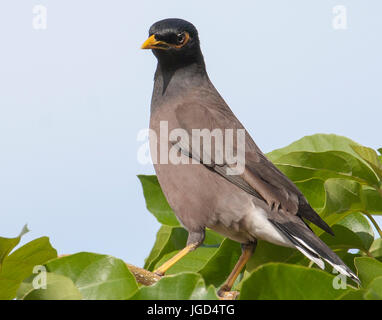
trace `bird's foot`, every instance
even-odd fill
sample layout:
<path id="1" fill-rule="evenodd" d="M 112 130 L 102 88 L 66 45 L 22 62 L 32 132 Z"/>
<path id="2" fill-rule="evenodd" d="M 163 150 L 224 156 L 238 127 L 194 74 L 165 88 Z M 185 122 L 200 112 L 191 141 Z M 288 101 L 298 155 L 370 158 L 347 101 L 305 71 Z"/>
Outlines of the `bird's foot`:
<path id="1" fill-rule="evenodd" d="M 239 294 L 239 292 L 237 291 L 229 291 L 219 290 L 218 293 L 219 300 L 236 300 Z"/>
<path id="2" fill-rule="evenodd" d="M 157 276 L 162 277 L 160 278 L 164 277 L 165 273 L 163 272 L 157 271 L 152 272 Z"/>

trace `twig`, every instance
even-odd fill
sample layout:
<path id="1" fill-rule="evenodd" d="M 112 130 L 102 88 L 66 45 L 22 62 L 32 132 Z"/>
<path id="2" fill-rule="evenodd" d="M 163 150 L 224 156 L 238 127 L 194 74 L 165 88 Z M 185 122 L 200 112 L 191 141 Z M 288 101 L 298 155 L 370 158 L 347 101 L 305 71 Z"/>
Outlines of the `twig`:
<path id="1" fill-rule="evenodd" d="M 369 219 L 372 223 L 379 234 L 382 239 L 382 231 L 378 224 L 371 214 L 366 211 L 363 211 L 363 212 Z"/>

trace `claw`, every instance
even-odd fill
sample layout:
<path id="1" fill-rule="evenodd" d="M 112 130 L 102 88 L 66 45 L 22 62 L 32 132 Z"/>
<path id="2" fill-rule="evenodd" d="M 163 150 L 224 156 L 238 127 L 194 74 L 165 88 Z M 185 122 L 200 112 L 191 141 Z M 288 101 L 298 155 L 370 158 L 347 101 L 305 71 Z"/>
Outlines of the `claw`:
<path id="1" fill-rule="evenodd" d="M 221 291 L 219 290 L 218 292 L 219 300 L 236 300 L 239 294 L 239 292 L 237 291 Z"/>

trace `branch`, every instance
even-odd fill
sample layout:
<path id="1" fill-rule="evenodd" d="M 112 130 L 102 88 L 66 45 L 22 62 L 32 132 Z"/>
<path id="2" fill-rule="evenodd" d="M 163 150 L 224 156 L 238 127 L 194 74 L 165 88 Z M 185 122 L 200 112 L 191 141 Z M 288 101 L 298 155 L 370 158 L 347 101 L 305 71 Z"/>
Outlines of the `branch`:
<path id="1" fill-rule="evenodd" d="M 161 279 L 161 277 L 154 273 L 139 267 L 137 267 L 128 263 L 125 263 L 128 268 L 136 278 L 137 282 L 143 285 L 148 286 L 154 284 Z"/>

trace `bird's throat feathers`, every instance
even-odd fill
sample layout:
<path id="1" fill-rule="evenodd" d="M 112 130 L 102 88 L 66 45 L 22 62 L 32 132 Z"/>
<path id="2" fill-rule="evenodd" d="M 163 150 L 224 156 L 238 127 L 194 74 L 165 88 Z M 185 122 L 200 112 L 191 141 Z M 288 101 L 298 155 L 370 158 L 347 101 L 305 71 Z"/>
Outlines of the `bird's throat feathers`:
<path id="1" fill-rule="evenodd" d="M 155 83 L 154 84 L 157 94 L 160 92 L 161 95 L 165 95 L 166 92 L 171 81 L 177 81 L 180 86 L 185 85 L 193 80 L 198 80 L 198 78 L 202 79 L 207 75 L 206 72 L 204 60 L 201 51 L 200 54 L 189 60 L 185 59 L 178 62 L 176 58 L 166 57 L 164 60 L 163 57 L 158 57 L 158 63 L 157 68 L 154 79 Z"/>

